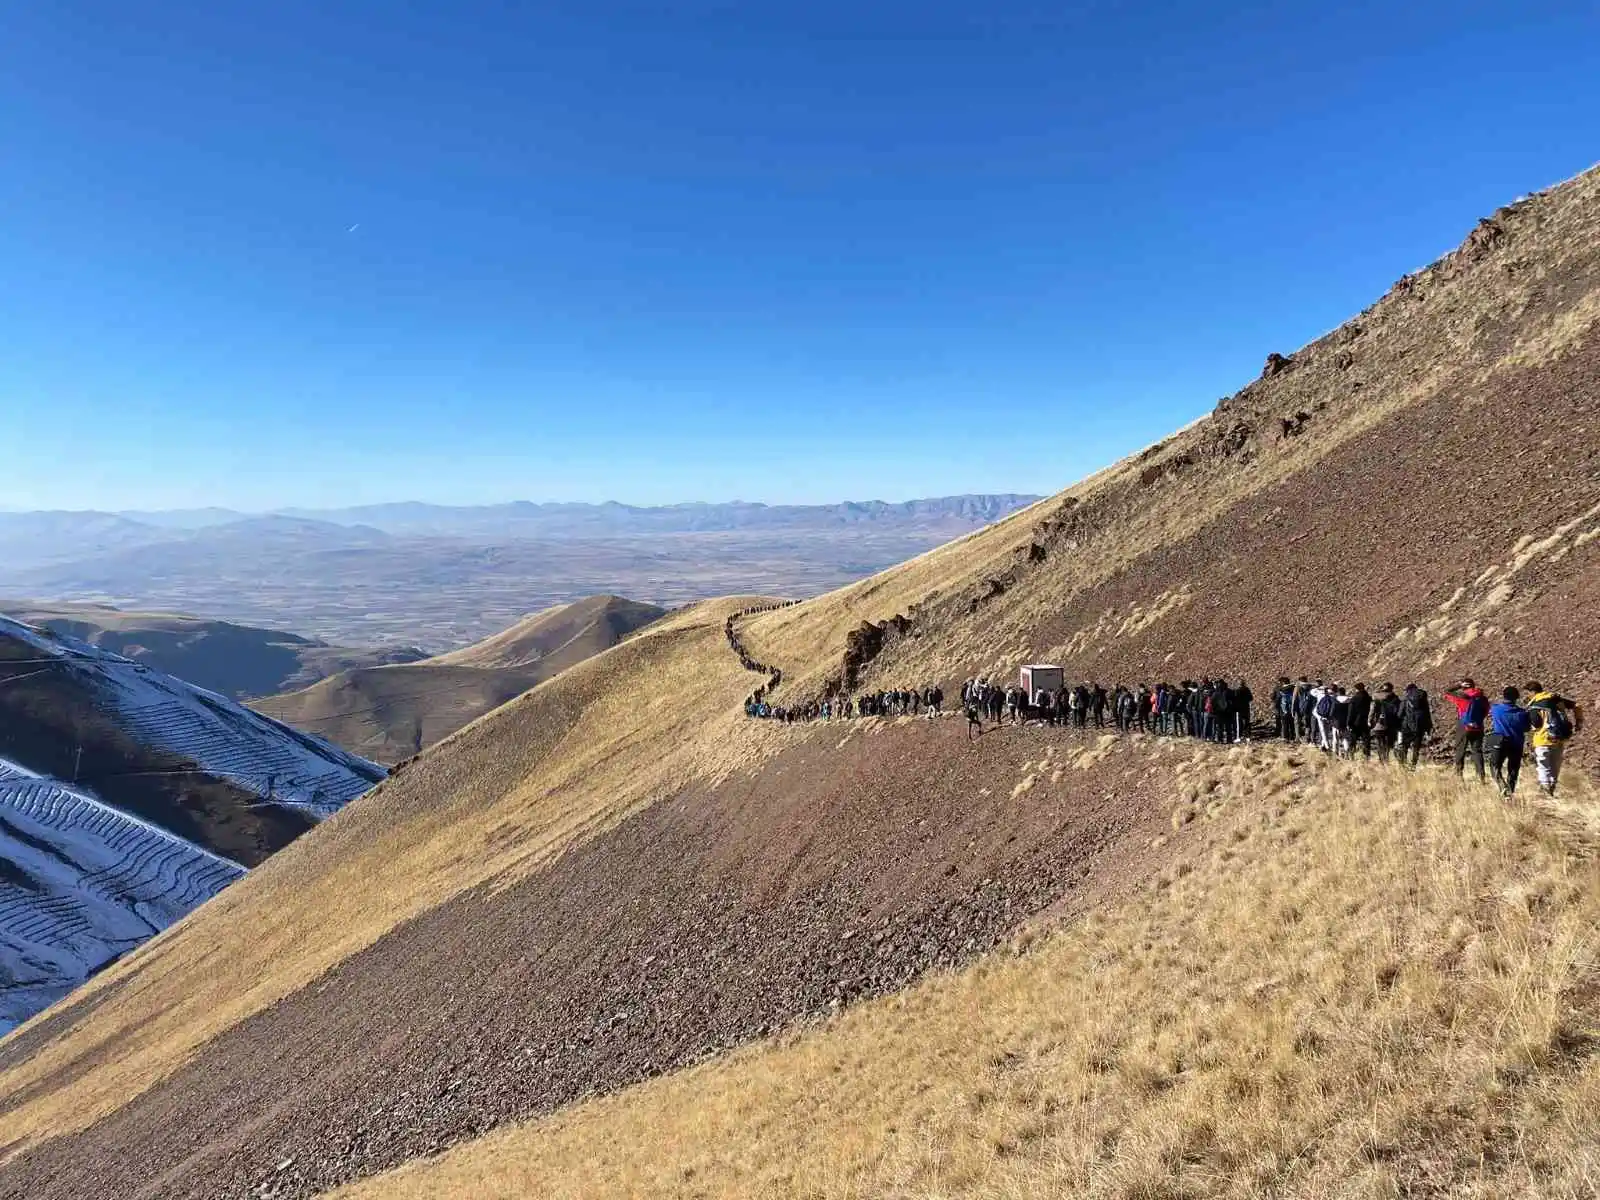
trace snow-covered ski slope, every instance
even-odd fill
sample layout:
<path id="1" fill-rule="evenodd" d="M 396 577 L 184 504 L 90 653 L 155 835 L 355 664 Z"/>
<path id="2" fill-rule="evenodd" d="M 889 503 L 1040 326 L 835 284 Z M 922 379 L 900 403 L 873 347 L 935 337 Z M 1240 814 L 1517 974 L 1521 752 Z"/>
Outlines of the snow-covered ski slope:
<path id="1" fill-rule="evenodd" d="M 106 965 L 176 921 L 242 875 L 246 868 L 158 825 L 131 815 L 101 797 L 115 793 L 116 779 L 96 779 L 95 791 L 44 776 L 9 758 L 0 757 L 0 1035 L 52 1004 Z M 7 648 L 8 679 L 50 671 L 71 685 L 66 694 L 144 747 L 172 757 L 177 776 L 193 768 L 257 798 L 324 818 L 384 779 L 384 768 L 215 694 L 88 644 L 0 616 L 0 645 Z"/>
<path id="2" fill-rule="evenodd" d="M 174 922 L 245 873 L 243 867 L 58 782 L 0 759 L 0 1035 L 68 993 L 99 969 Z"/>
<path id="3" fill-rule="evenodd" d="M 32 648 L 45 667 L 70 671 L 86 685 L 97 706 L 138 742 L 191 761 L 196 767 L 274 802 L 306 810 L 320 818 L 331 814 L 384 778 L 385 770 L 324 740 L 293 729 L 219 695 L 148 668 L 120 655 L 0 616 L 0 638 L 10 637 Z"/>

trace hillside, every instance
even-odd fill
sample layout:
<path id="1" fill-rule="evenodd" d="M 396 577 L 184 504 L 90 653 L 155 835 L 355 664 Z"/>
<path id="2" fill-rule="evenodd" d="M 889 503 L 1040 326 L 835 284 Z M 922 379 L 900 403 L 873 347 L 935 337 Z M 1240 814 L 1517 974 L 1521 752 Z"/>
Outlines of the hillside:
<path id="1" fill-rule="evenodd" d="M 466 648 L 411 664 L 345 670 L 304 690 L 257 701 L 256 708 L 297 728 L 305 728 L 370 758 L 391 763 L 408 758 L 570 666 L 613 645 L 663 614 L 664 609 L 614 596 L 595 596 L 533 614 L 498 634 Z"/>
<path id="2" fill-rule="evenodd" d="M 168 925 L 382 778 L 382 769 L 144 665 L 65 636 L 0 617 L 0 1025 L 9 1026 L 38 1011 Z"/>
<path id="3" fill-rule="evenodd" d="M 1496 212 L 1455 251 L 1316 343 L 1280 357 L 1205 420 L 1013 517 L 869 579 L 788 608 L 742 595 L 683 608 L 458 731 L 154 943 L 0 1044 L 0 1196 L 86 1196 L 115 1170 L 121 1189 L 164 1197 L 307 1196 L 355 1182 L 351 1195 L 1088 1195 L 1093 1196 L 1580 1195 L 1593 1190 L 1600 989 L 1593 938 L 1600 885 L 1591 785 L 1570 773 L 1563 799 L 1510 806 L 1429 766 L 1413 777 L 1294 749 L 1010 726 L 970 740 L 963 720 L 873 719 L 789 725 L 745 718 L 742 703 L 758 680 L 729 649 L 727 620 L 753 660 L 782 668 L 779 703 L 991 673 L 1049 658 L 1103 682 L 1245 674 L 1261 696 L 1282 672 L 1442 684 L 1468 672 L 1493 685 L 1533 674 L 1587 699 L 1600 687 L 1600 172 Z"/>
<path id="4" fill-rule="evenodd" d="M 391 647 L 368 650 L 338 646 L 288 633 L 181 614 L 126 611 L 109 606 L 84 603 L 43 603 L 0 602 L 0 612 L 24 623 L 61 633 L 238 700 L 303 688 L 342 670 L 415 661 L 426 655 L 411 647 Z"/>

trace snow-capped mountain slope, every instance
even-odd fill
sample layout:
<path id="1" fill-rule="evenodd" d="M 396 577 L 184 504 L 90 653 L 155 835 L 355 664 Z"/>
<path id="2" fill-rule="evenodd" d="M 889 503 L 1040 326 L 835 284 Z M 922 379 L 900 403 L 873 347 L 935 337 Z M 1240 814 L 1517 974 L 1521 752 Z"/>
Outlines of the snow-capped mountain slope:
<path id="1" fill-rule="evenodd" d="M 329 815 L 385 777 L 385 770 L 324 740 L 296 730 L 230 700 L 103 649 L 0 616 L 0 639 L 10 638 L 38 653 L 40 669 L 60 668 L 73 675 L 94 694 L 102 710 L 138 743 L 182 757 L 214 777 L 228 780 L 272 802 L 302 808 L 320 818 Z"/>
<path id="2" fill-rule="evenodd" d="M 217 695 L 85 642 L 0 617 L 0 1033 L 54 1002 L 104 966 L 185 915 L 273 852 L 383 779 L 384 768 Z"/>
<path id="3" fill-rule="evenodd" d="M 246 868 L 57 782 L 0 758 L 0 1035 L 66 994 L 106 964 L 174 922 L 243 874 Z"/>

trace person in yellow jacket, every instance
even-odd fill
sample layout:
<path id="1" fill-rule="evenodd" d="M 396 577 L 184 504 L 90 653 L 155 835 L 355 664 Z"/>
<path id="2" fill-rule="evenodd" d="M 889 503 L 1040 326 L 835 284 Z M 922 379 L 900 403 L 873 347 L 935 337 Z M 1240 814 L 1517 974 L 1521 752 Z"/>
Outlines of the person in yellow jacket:
<path id="1" fill-rule="evenodd" d="M 1529 712 L 1532 722 L 1532 742 L 1535 765 L 1540 789 L 1551 796 L 1555 793 L 1567 742 L 1583 728 L 1584 712 L 1576 702 L 1546 689 L 1537 681 L 1530 681 L 1524 690 L 1530 695 Z"/>

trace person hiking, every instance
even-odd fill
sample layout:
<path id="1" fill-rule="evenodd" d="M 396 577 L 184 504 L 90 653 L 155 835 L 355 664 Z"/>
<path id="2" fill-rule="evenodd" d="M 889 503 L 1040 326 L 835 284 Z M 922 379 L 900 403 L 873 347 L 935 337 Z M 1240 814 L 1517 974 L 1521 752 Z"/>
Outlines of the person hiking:
<path id="1" fill-rule="evenodd" d="M 1299 741 L 1316 742 L 1316 726 L 1314 716 L 1314 710 L 1317 698 L 1313 685 L 1307 677 L 1301 677 L 1296 685 L 1294 696 L 1296 727 Z"/>
<path id="2" fill-rule="evenodd" d="M 1530 697 L 1529 709 L 1534 761 L 1540 790 L 1551 796 L 1555 795 L 1566 747 L 1571 738 L 1583 730 L 1584 712 L 1578 703 L 1547 689 L 1535 680 L 1525 685 Z"/>
<path id="3" fill-rule="evenodd" d="M 1275 716 L 1275 733 L 1281 740 L 1292 743 L 1296 741 L 1294 710 L 1295 689 L 1287 675 L 1278 678 L 1277 685 L 1271 694 L 1271 699 Z"/>
<path id="4" fill-rule="evenodd" d="M 1332 704 L 1328 722 L 1334 757 L 1349 758 L 1351 753 L 1350 736 L 1350 714 L 1351 698 L 1343 684 L 1332 684 Z"/>
<path id="5" fill-rule="evenodd" d="M 1073 725 L 1081 730 L 1086 727 L 1090 696 L 1089 688 L 1084 684 L 1080 683 L 1072 692 Z"/>
<path id="6" fill-rule="evenodd" d="M 1403 712 L 1401 699 L 1395 694 L 1393 684 L 1387 682 L 1380 686 L 1372 704 L 1371 725 L 1379 763 L 1387 766 L 1398 739 Z"/>
<path id="7" fill-rule="evenodd" d="M 1233 716 L 1231 706 L 1231 692 L 1225 680 L 1220 677 L 1213 683 L 1210 694 L 1210 739 L 1220 745 L 1233 741 Z"/>
<path id="8" fill-rule="evenodd" d="M 1372 698 L 1364 683 L 1358 681 L 1349 697 L 1348 742 L 1351 758 L 1359 745 L 1365 758 L 1371 758 L 1373 742 L 1372 731 Z"/>
<path id="9" fill-rule="evenodd" d="M 1413 682 L 1407 685 L 1402 702 L 1402 711 L 1397 762 L 1415 769 L 1418 764 L 1423 743 L 1434 729 L 1430 697 L 1426 691 Z"/>
<path id="10" fill-rule="evenodd" d="M 1470 754 L 1474 761 L 1479 782 L 1487 782 L 1484 752 L 1484 725 L 1490 706 L 1487 698 L 1471 678 L 1464 678 L 1457 686 L 1445 690 L 1445 694 L 1456 705 L 1458 716 L 1455 746 L 1455 766 L 1458 776 L 1464 776 L 1465 763 Z"/>
<path id="11" fill-rule="evenodd" d="M 1487 732 L 1490 766 L 1493 777 L 1503 796 L 1510 799 L 1515 793 L 1525 750 L 1526 739 L 1532 724 L 1530 713 L 1519 704 L 1520 693 L 1516 687 L 1508 686 L 1503 689 L 1500 701 L 1491 706 L 1487 719 Z"/>
<path id="12" fill-rule="evenodd" d="M 1232 690 L 1230 698 L 1230 707 L 1233 714 L 1235 735 L 1234 740 L 1239 743 L 1251 741 L 1252 731 L 1252 708 L 1254 696 L 1246 680 L 1240 679 L 1237 685 Z"/>
<path id="13" fill-rule="evenodd" d="M 1108 704 L 1108 695 L 1106 689 L 1096 682 L 1090 684 L 1089 699 L 1089 707 L 1093 714 L 1095 728 L 1103 728 Z"/>
<path id="14" fill-rule="evenodd" d="M 1310 693 L 1314 703 L 1312 714 L 1315 725 L 1315 744 L 1325 752 L 1332 752 L 1334 748 L 1331 739 L 1331 720 L 1335 707 L 1335 688 L 1325 686 L 1320 679 Z"/>

